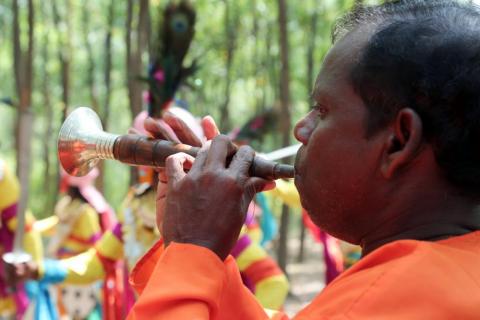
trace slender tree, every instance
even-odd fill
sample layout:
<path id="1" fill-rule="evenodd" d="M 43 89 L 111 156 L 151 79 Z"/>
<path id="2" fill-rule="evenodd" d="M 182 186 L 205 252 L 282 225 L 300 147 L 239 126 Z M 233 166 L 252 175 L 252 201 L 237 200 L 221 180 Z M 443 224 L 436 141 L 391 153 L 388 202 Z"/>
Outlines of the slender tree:
<path id="1" fill-rule="evenodd" d="M 254 78 L 256 83 L 255 90 L 255 109 L 257 113 L 258 113 L 264 110 L 266 106 L 266 100 L 265 102 L 266 94 L 266 89 L 264 77 L 262 70 L 266 67 L 264 61 L 261 56 L 260 45 L 261 40 L 260 35 L 260 21 L 257 6 L 257 0 L 252 0 L 252 35 L 255 41 L 254 45 L 254 49 L 253 58 L 251 60 L 253 64 L 253 68 Z"/>
<path id="2" fill-rule="evenodd" d="M 68 113 L 68 109 L 70 101 L 70 75 L 71 53 L 72 53 L 71 46 L 71 40 L 72 30 L 71 23 L 72 11 L 71 0 L 65 0 L 65 10 L 64 23 L 62 21 L 57 4 L 57 0 L 51 0 L 55 28 L 59 33 L 58 56 L 61 66 L 62 99 L 63 105 L 62 124 Z M 66 30 L 62 31 L 61 24 L 65 23 Z"/>
<path id="3" fill-rule="evenodd" d="M 134 11 L 136 11 L 135 1 L 131 0 L 127 0 L 127 7 L 126 34 L 125 36 L 127 52 L 126 57 L 127 83 L 128 94 L 130 106 L 131 115 L 133 119 L 142 109 L 142 84 L 137 78 L 144 73 L 145 73 L 142 61 L 142 55 L 148 49 L 149 4 L 149 0 L 139 0 L 138 16 L 136 20 L 136 29 L 134 25 Z M 137 171 L 133 167 L 131 170 L 130 183 L 133 184 L 137 179 Z"/>
<path id="4" fill-rule="evenodd" d="M 279 97 L 280 87 L 278 84 L 279 82 L 279 75 L 277 69 L 277 65 L 273 48 L 273 42 L 272 44 L 273 39 L 272 34 L 273 34 L 274 24 L 267 21 L 265 36 L 265 49 L 266 53 L 264 56 L 264 64 L 267 68 L 268 72 L 269 83 L 272 84 L 270 88 L 273 89 L 273 96 L 276 100 Z"/>
<path id="5" fill-rule="evenodd" d="M 57 175 L 57 157 L 51 157 L 52 149 L 51 137 L 54 136 L 53 129 L 54 119 L 50 83 L 51 80 L 48 68 L 50 57 L 49 49 L 51 45 L 49 30 L 49 28 L 44 28 L 43 39 L 41 49 L 42 61 L 43 61 L 41 69 L 41 82 L 42 102 L 45 109 L 45 129 L 43 139 L 43 156 L 45 172 L 44 173 L 44 184 L 47 195 L 44 203 L 43 212 L 53 212 L 53 207 L 56 200 L 57 190 L 57 183 L 56 179 Z M 46 2 L 42 2 L 42 20 L 47 24 L 49 20 L 48 12 L 46 6 Z"/>
<path id="6" fill-rule="evenodd" d="M 142 58 L 143 53 L 146 52 L 148 44 L 148 26 L 149 4 L 148 0 L 139 0 L 138 16 L 136 20 L 136 29 L 134 25 L 134 13 L 137 9 L 133 0 L 127 0 L 127 14 L 126 37 L 127 59 L 126 64 L 127 68 L 127 83 L 131 114 L 133 118 L 142 110 L 142 83 L 137 79 L 145 72 L 143 67 Z"/>
<path id="7" fill-rule="evenodd" d="M 114 0 L 110 0 L 107 10 L 107 16 L 105 32 L 104 53 L 104 62 L 103 77 L 104 83 L 103 102 L 103 106 L 98 113 L 103 126 L 104 130 L 108 132 L 109 125 L 111 93 L 112 88 L 111 81 L 112 57 L 112 34 L 114 19 Z M 105 162 L 100 162 L 98 166 L 100 172 L 99 176 L 96 180 L 96 187 L 102 192 L 104 192 L 106 183 L 105 178 Z"/>
<path id="8" fill-rule="evenodd" d="M 112 34 L 114 19 L 114 10 L 115 0 L 110 0 L 108 8 L 107 21 L 107 25 L 105 37 L 105 50 L 104 59 L 105 63 L 104 68 L 104 73 L 103 77 L 105 86 L 103 114 L 101 116 L 104 127 L 106 131 L 108 131 L 110 114 L 110 110 L 111 90 L 112 90 L 111 83 L 112 56 Z"/>
<path id="9" fill-rule="evenodd" d="M 87 54 L 87 68 L 85 86 L 89 90 L 90 100 L 90 104 L 97 114 L 102 114 L 98 100 L 98 96 L 97 87 L 95 79 L 95 64 L 94 55 L 91 43 L 89 38 L 90 32 L 90 9 L 87 2 L 83 5 L 82 10 L 82 18 L 83 40 L 84 44 Z"/>
<path id="10" fill-rule="evenodd" d="M 90 101 L 90 105 L 100 117 L 103 125 L 105 124 L 104 120 L 102 116 L 104 115 L 104 110 L 101 110 L 95 78 L 96 71 L 94 55 L 93 49 L 90 40 L 90 9 L 87 2 L 83 5 L 82 12 L 82 19 L 83 39 L 84 45 L 86 49 L 87 55 L 87 69 L 85 81 L 85 86 L 89 91 Z M 99 177 L 95 180 L 95 184 L 98 189 L 103 193 L 104 189 L 104 162 L 100 162 L 98 166 L 99 172 Z"/>
<path id="11" fill-rule="evenodd" d="M 290 104 L 290 84 L 289 61 L 289 42 L 287 26 L 287 5 L 286 0 L 278 0 L 278 8 L 279 14 L 278 18 L 279 30 L 279 38 L 281 67 L 280 86 L 280 103 L 282 115 L 280 124 L 282 135 L 282 146 L 290 146 L 291 125 Z M 280 238 L 278 252 L 278 259 L 279 265 L 284 271 L 286 274 L 286 269 L 288 253 L 287 246 L 289 219 L 289 210 L 287 206 L 283 204 L 282 211 L 280 229 Z"/>
<path id="12" fill-rule="evenodd" d="M 26 48 L 22 48 L 21 39 L 21 29 L 19 0 L 12 0 L 13 24 L 13 54 L 15 81 L 16 90 L 18 102 L 18 113 L 16 127 L 17 167 L 17 173 L 22 189 L 19 204 L 19 213 L 23 212 L 28 201 L 31 146 L 33 115 L 31 110 L 32 96 L 33 66 L 34 38 L 34 13 L 33 0 L 27 0 L 27 44 Z"/>
<path id="13" fill-rule="evenodd" d="M 220 109 L 220 127 L 221 131 L 226 132 L 231 129 L 229 104 L 230 104 L 233 64 L 236 46 L 238 30 L 238 15 L 234 6 L 235 2 L 234 0 L 231 4 L 229 0 L 224 0 L 225 6 L 225 18 L 224 22 L 225 30 L 225 38 L 227 47 L 226 50 L 226 56 L 225 69 L 226 71 L 225 82 L 224 101 Z"/>

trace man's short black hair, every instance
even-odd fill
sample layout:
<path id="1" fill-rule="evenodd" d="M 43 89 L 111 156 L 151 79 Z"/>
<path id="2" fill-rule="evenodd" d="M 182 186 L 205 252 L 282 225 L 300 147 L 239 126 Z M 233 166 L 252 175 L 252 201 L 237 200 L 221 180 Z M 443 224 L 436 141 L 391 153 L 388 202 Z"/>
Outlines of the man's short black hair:
<path id="1" fill-rule="evenodd" d="M 341 19 L 334 29 L 333 35 L 334 41 L 349 32 L 368 24 L 374 25 L 375 30 L 362 52 L 359 60 L 351 69 L 351 79 L 354 90 L 363 100 L 369 111 L 366 127 L 369 137 L 393 121 L 398 111 L 403 108 L 412 108 L 421 116 L 424 130 L 424 139 L 433 146 L 437 162 L 452 183 L 478 195 L 480 190 L 480 11 L 475 5 L 448 0 L 404 0 L 390 2 L 381 6 L 358 7 Z"/>

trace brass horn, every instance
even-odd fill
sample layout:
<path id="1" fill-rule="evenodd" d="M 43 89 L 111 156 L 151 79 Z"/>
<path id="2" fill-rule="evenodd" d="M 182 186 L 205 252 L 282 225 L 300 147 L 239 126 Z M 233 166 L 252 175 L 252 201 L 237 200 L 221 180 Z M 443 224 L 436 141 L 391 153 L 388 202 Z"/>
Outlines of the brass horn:
<path id="1" fill-rule="evenodd" d="M 130 165 L 138 165 L 156 167 L 163 167 L 167 157 L 175 153 L 184 152 L 195 157 L 199 149 L 185 144 L 178 144 L 163 140 L 158 140 L 134 134 L 120 135 L 111 134 L 103 131 L 100 119 L 92 109 L 85 107 L 81 107 L 74 110 L 67 118 L 61 128 L 58 139 L 58 152 L 60 163 L 67 173 L 74 176 L 84 176 L 97 164 L 100 159 L 114 159 Z M 256 176 L 271 180 L 294 177 L 294 169 L 292 165 L 279 164 L 256 156 L 250 169 L 251 176 Z"/>

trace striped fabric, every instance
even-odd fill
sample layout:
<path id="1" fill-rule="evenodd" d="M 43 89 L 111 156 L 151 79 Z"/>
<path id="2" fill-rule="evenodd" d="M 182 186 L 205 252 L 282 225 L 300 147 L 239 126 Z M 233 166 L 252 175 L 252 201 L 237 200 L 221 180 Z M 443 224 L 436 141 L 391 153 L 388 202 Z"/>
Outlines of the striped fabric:
<path id="1" fill-rule="evenodd" d="M 282 275 L 283 273 L 276 263 L 273 259 L 267 256 L 263 259 L 255 262 L 252 264 L 245 270 L 243 272 L 249 280 L 253 282 L 253 283 L 257 283 L 268 278 L 273 276 Z"/>

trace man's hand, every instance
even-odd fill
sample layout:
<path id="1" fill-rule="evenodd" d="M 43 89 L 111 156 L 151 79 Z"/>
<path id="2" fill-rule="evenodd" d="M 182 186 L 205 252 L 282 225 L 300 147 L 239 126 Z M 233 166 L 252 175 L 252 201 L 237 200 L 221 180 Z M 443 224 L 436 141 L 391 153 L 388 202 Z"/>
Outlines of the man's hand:
<path id="1" fill-rule="evenodd" d="M 203 132 L 203 137 L 198 137 L 190 127 L 190 126 L 174 113 L 167 111 L 162 119 L 147 118 L 145 121 L 144 126 L 151 136 L 157 139 L 162 139 L 177 143 L 182 143 L 197 147 L 200 147 L 207 144 L 212 139 L 220 133 L 212 117 L 211 116 L 207 116 L 202 119 L 200 124 Z M 164 168 L 160 168 L 158 171 L 159 181 L 157 187 L 157 199 L 156 203 L 157 219 L 157 225 L 160 232 L 162 232 L 163 219 L 167 189 L 167 177 Z M 138 133 L 138 132 L 131 130 L 132 133 Z M 191 165 L 190 161 L 187 165 Z"/>
<path id="2" fill-rule="evenodd" d="M 249 146 L 242 146 L 238 150 L 226 136 L 220 135 L 213 140 L 210 148 L 203 147 L 194 161 L 192 157 L 183 153 L 172 155 L 166 160 L 166 171 L 168 179 L 168 185 L 162 232 L 166 246 L 171 242 L 190 243 L 206 247 L 215 252 L 223 261 L 227 256 L 238 239 L 240 230 L 244 222 L 248 206 L 256 192 L 260 192 L 274 184 L 274 182 L 255 177 L 249 177 L 248 172 L 254 157 L 254 152 Z M 192 164 L 188 174 L 183 170 L 186 163 Z M 227 160 L 233 156 L 229 164 Z"/>

